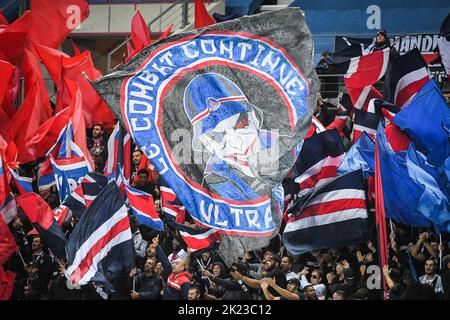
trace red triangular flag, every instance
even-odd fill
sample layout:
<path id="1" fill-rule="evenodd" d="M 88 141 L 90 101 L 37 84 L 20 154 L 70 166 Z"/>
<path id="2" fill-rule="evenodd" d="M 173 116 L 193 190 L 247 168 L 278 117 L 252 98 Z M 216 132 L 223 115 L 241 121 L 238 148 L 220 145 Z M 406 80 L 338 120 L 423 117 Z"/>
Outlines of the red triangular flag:
<path id="1" fill-rule="evenodd" d="M 83 51 L 80 55 L 69 58 L 62 57 L 62 76 L 58 84 L 57 102 L 56 111 L 59 111 L 72 104 L 73 97 L 70 93 L 67 82 L 69 80 L 75 83 L 82 93 L 82 106 L 87 129 L 100 122 L 106 128 L 112 128 L 114 125 L 114 115 L 85 77 L 85 75 L 92 81 L 98 78 L 102 75 L 100 71 L 95 68 L 89 51 Z"/>
<path id="2" fill-rule="evenodd" d="M 71 106 L 64 109 L 49 119 L 45 122 L 34 132 L 30 134 L 29 138 L 26 142 L 25 149 L 27 152 L 27 156 L 21 159 L 25 162 L 33 161 L 41 157 L 45 156 L 47 152 L 57 140 L 60 132 L 67 124 L 69 120 L 73 113 L 74 108 Z"/>
<path id="3" fill-rule="evenodd" d="M 44 229 L 46 230 L 50 228 L 53 222 L 55 221 L 53 215 L 52 211 L 47 202 L 45 202 L 37 193 L 31 192 L 21 196 L 16 197 L 16 201 L 28 218 L 32 224 L 36 223 Z"/>
<path id="4" fill-rule="evenodd" d="M 149 29 L 144 19 L 139 11 L 137 11 L 134 16 L 131 23 L 131 35 L 133 47 L 135 52 L 140 50 L 151 43 Z"/>
<path id="5" fill-rule="evenodd" d="M 209 15 L 208 11 L 207 11 L 204 3 L 203 0 L 195 0 L 195 20 L 194 25 L 196 30 L 197 29 L 202 28 L 216 23 L 215 19 Z"/>
<path id="6" fill-rule="evenodd" d="M 171 24 L 161 35 L 158 39 L 158 41 L 162 40 L 168 36 L 169 36 L 172 30 L 173 24 Z"/>

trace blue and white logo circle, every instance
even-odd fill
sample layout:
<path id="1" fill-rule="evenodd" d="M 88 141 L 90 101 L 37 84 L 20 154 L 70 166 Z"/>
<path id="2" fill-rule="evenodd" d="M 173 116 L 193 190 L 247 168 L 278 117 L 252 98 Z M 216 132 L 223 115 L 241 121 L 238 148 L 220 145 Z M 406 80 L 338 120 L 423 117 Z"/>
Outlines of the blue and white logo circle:
<path id="1" fill-rule="evenodd" d="M 216 228 L 225 233 L 253 236 L 270 235 L 275 228 L 272 216 L 275 207 L 271 201 L 272 189 L 263 177 L 282 172 L 278 157 L 291 151 L 282 149 L 293 135 L 297 123 L 308 111 L 309 84 L 296 65 L 284 49 L 267 39 L 244 33 L 208 31 L 201 34 L 180 39 L 161 46 L 154 50 L 133 75 L 123 82 L 121 107 L 125 122 L 138 146 L 142 149 L 168 185 L 172 188 L 191 216 L 202 225 Z M 180 161 L 180 148 L 183 154 Z"/>

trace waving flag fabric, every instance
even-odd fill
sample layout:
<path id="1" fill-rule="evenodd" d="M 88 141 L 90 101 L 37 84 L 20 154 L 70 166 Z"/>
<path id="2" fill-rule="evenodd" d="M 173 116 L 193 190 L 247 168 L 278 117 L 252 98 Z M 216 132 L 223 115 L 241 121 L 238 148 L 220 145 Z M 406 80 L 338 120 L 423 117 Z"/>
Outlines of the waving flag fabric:
<path id="1" fill-rule="evenodd" d="M 72 31 L 89 16 L 89 5 L 87 0 L 60 0 L 56 1 L 48 0 L 33 0 L 30 4 L 30 42 L 44 45 L 50 47 L 55 48 L 59 47 L 68 35 Z"/>
<path id="2" fill-rule="evenodd" d="M 298 176 L 294 181 L 300 185 L 301 190 L 308 190 L 337 176 L 336 170 L 340 165 L 345 155 L 342 141 L 337 130 L 334 129 L 329 131 L 325 131 L 315 135 L 310 138 L 305 140 L 299 156 L 296 162 L 295 167 Z"/>
<path id="3" fill-rule="evenodd" d="M 47 158 L 42 165 L 38 172 L 38 187 L 39 191 L 47 189 L 51 187 L 56 184 L 53 168 L 51 163 L 50 158 Z"/>
<path id="4" fill-rule="evenodd" d="M 14 185 L 17 189 L 20 194 L 23 195 L 30 192 L 33 192 L 32 182 L 32 178 L 20 176 L 16 171 L 8 167 L 10 173 L 12 177 L 12 181 Z"/>
<path id="5" fill-rule="evenodd" d="M 203 0 L 195 0 L 195 4 L 194 8 L 195 14 L 194 26 L 196 29 L 206 27 L 208 26 L 216 23 L 215 19 L 209 15 L 208 11 L 207 11 Z"/>
<path id="6" fill-rule="evenodd" d="M 90 172 L 82 179 L 81 183 L 83 190 L 83 195 L 85 203 L 87 209 L 95 199 L 106 186 L 108 183 L 108 179 L 103 175 L 99 173 L 95 172 Z"/>
<path id="7" fill-rule="evenodd" d="M 347 173 L 361 169 L 363 173 L 364 178 L 367 179 L 369 175 L 373 174 L 373 169 L 366 160 L 363 154 L 371 154 L 373 159 L 375 147 L 375 143 L 371 138 L 366 132 L 362 132 L 361 136 L 355 142 L 346 153 L 342 162 L 337 171 L 338 174 L 343 174 Z"/>
<path id="8" fill-rule="evenodd" d="M 389 48 L 374 52 L 364 56 L 351 58 L 347 72 L 344 76 L 344 82 L 353 104 L 355 108 L 365 111 L 367 110 L 369 101 L 374 98 L 382 98 L 381 94 L 372 86 L 385 75 L 389 59 Z"/>
<path id="9" fill-rule="evenodd" d="M 0 215 L 2 215 L 4 219 L 7 224 L 11 222 L 17 214 L 17 206 L 14 195 L 10 192 L 3 205 L 4 206 L 0 206 Z"/>
<path id="10" fill-rule="evenodd" d="M 419 90 L 427 83 L 430 78 L 427 68 L 427 66 L 420 52 L 416 47 L 405 54 L 398 57 L 391 61 L 385 78 L 383 92 L 384 100 L 394 103 L 397 106 L 402 107 L 408 104 Z"/>
<path id="11" fill-rule="evenodd" d="M 445 128 L 450 126 L 450 109 L 433 78 L 424 85 L 411 102 L 411 103 L 404 107 L 402 111 L 395 116 L 393 122 L 409 135 L 411 136 L 418 149 L 427 153 L 439 147 L 444 143 L 449 143 Z M 445 157 L 441 162 L 445 161 Z"/>
<path id="12" fill-rule="evenodd" d="M 61 229 L 55 220 L 52 211 L 47 203 L 38 195 L 34 193 L 29 193 L 27 194 L 16 198 L 16 200 L 33 225 L 42 237 L 47 246 L 51 249 L 54 254 L 60 258 L 66 260 L 66 254 L 65 249 L 66 239 Z"/>
<path id="13" fill-rule="evenodd" d="M 281 221 L 278 198 L 271 192 L 280 184 L 296 160 L 296 150 L 309 128 L 318 86 L 317 77 L 311 62 L 312 52 L 311 36 L 301 12 L 293 7 L 207 26 L 207 30 L 196 30 L 153 43 L 108 75 L 93 82 L 94 87 L 127 128 L 137 145 L 151 161 L 156 170 L 174 192 L 198 225 L 216 229 L 226 238 L 218 252 L 230 264 L 241 253 L 265 246 L 278 231 Z M 179 147 L 170 137 L 180 133 L 179 129 L 191 131 L 190 147 L 191 153 L 180 152 Z M 231 244 L 234 250 L 226 249 Z"/>
<path id="14" fill-rule="evenodd" d="M 134 248 L 127 210 L 116 184 L 110 182 L 93 202 L 80 219 L 67 242 L 68 266 L 64 275 L 75 285 L 85 285 L 91 280 L 109 292 L 114 292 L 114 283 L 126 276 L 134 266 Z"/>
<path id="15" fill-rule="evenodd" d="M 174 221 L 169 222 L 169 226 L 178 232 L 184 242 L 194 255 L 199 255 L 205 252 L 217 249 L 219 242 L 221 239 L 219 233 L 215 230 L 211 228 L 194 228 L 183 225 L 178 223 Z"/>
<path id="16" fill-rule="evenodd" d="M 64 198 L 60 198 L 61 202 L 64 201 L 65 197 L 69 195 L 81 182 L 83 178 L 88 172 L 88 168 L 85 159 L 81 157 L 75 157 L 64 159 L 53 159 L 51 156 L 51 159 L 57 188 L 60 193 L 61 197 L 64 193 Z M 67 186 L 64 182 L 64 176 L 66 177 L 70 192 L 68 193 L 61 191 Z"/>
<path id="17" fill-rule="evenodd" d="M 156 210 L 152 195 L 132 187 L 125 183 L 127 198 L 132 212 L 135 216 L 138 222 L 151 228 L 157 230 L 164 230 L 164 225 Z"/>
<path id="18" fill-rule="evenodd" d="M 405 160 L 406 152 L 394 152 L 391 147 L 388 141 L 382 124 L 380 122 L 377 133 L 378 153 L 380 168 L 386 217 L 390 218 L 399 223 L 419 227 L 425 227 L 430 226 L 430 221 L 421 214 L 417 212 L 416 207 L 421 194 L 421 188 L 409 177 L 408 170 Z"/>
<path id="19" fill-rule="evenodd" d="M 161 208 L 163 213 L 175 220 L 179 222 L 184 223 L 186 211 L 185 207 L 183 205 L 177 197 L 174 191 L 169 187 L 162 181 L 160 188 L 161 202 Z"/>
<path id="20" fill-rule="evenodd" d="M 361 169 L 338 177 L 325 184 L 315 188 L 310 192 L 300 198 L 288 211 L 288 219 L 282 236 L 282 240 L 288 252 L 294 255 L 299 255 L 317 249 L 339 247 L 367 241 L 369 234 L 365 189 Z"/>

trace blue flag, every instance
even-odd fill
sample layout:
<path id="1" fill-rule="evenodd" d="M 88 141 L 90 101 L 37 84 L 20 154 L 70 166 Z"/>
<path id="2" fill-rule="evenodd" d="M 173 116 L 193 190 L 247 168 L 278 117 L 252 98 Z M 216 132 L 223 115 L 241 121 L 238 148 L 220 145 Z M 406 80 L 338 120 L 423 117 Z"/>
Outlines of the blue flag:
<path id="1" fill-rule="evenodd" d="M 386 212 L 386 217 L 394 220 L 399 223 L 419 227 L 428 227 L 432 223 L 424 216 L 415 210 L 423 192 L 422 187 L 417 184 L 409 175 L 405 159 L 406 152 L 394 152 L 391 147 L 386 137 L 383 125 L 380 122 L 377 132 L 377 141 L 383 188 L 384 203 Z"/>
<path id="2" fill-rule="evenodd" d="M 450 232 L 450 203 L 448 198 L 441 189 L 436 179 L 439 179 L 438 172 L 431 166 L 426 163 L 423 155 L 416 151 L 413 145 L 410 145 L 406 157 L 406 163 L 408 172 L 411 179 L 423 190 L 417 203 L 417 211 L 422 214 L 434 224 L 436 229 L 442 232 Z"/>
<path id="3" fill-rule="evenodd" d="M 343 174 L 355 171 L 362 168 L 364 180 L 365 179 L 374 172 L 373 169 L 374 168 L 373 163 L 374 156 L 375 144 L 368 134 L 364 131 L 355 143 L 351 147 L 346 153 L 343 161 L 337 171 L 338 174 Z M 368 162 L 365 156 L 371 157 L 372 160 Z"/>
<path id="4" fill-rule="evenodd" d="M 409 135 L 412 137 L 417 149 L 426 154 L 444 146 L 450 144 L 445 127 L 450 127 L 450 110 L 440 90 L 435 81 L 432 79 L 426 83 L 416 95 L 409 105 L 405 106 L 402 111 L 394 117 L 393 122 Z M 449 155 L 448 154 L 442 158 L 437 160 L 441 165 Z"/>

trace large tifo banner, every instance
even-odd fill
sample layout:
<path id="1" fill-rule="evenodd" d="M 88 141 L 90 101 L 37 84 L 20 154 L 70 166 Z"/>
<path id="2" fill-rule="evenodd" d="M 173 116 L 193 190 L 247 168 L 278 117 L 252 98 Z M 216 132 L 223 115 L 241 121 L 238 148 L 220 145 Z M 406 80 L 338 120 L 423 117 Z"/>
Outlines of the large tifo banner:
<path id="1" fill-rule="evenodd" d="M 401 55 L 415 48 L 418 48 L 427 64 L 431 73 L 439 84 L 440 84 L 447 79 L 444 68 L 441 63 L 430 64 L 439 56 L 436 52 L 438 40 L 441 37 L 437 34 L 420 34 L 416 35 L 412 35 L 396 36 L 390 37 L 390 42 L 397 50 Z M 374 39 L 370 38 L 354 38 L 342 36 L 335 36 L 335 51 L 338 51 L 347 47 L 351 43 L 360 43 L 370 53 L 370 47 L 374 44 Z"/>
<path id="2" fill-rule="evenodd" d="M 265 246 L 279 230 L 284 195 L 280 184 L 294 163 L 303 137 L 310 125 L 317 89 L 318 80 L 312 65 L 312 38 L 300 10 L 291 8 L 233 20 L 188 33 L 173 35 L 146 48 L 134 58 L 92 84 L 113 111 L 122 119 L 128 131 L 193 218 L 201 225 L 217 229 L 223 236 L 219 252 L 226 261 L 231 262 L 244 252 Z"/>

